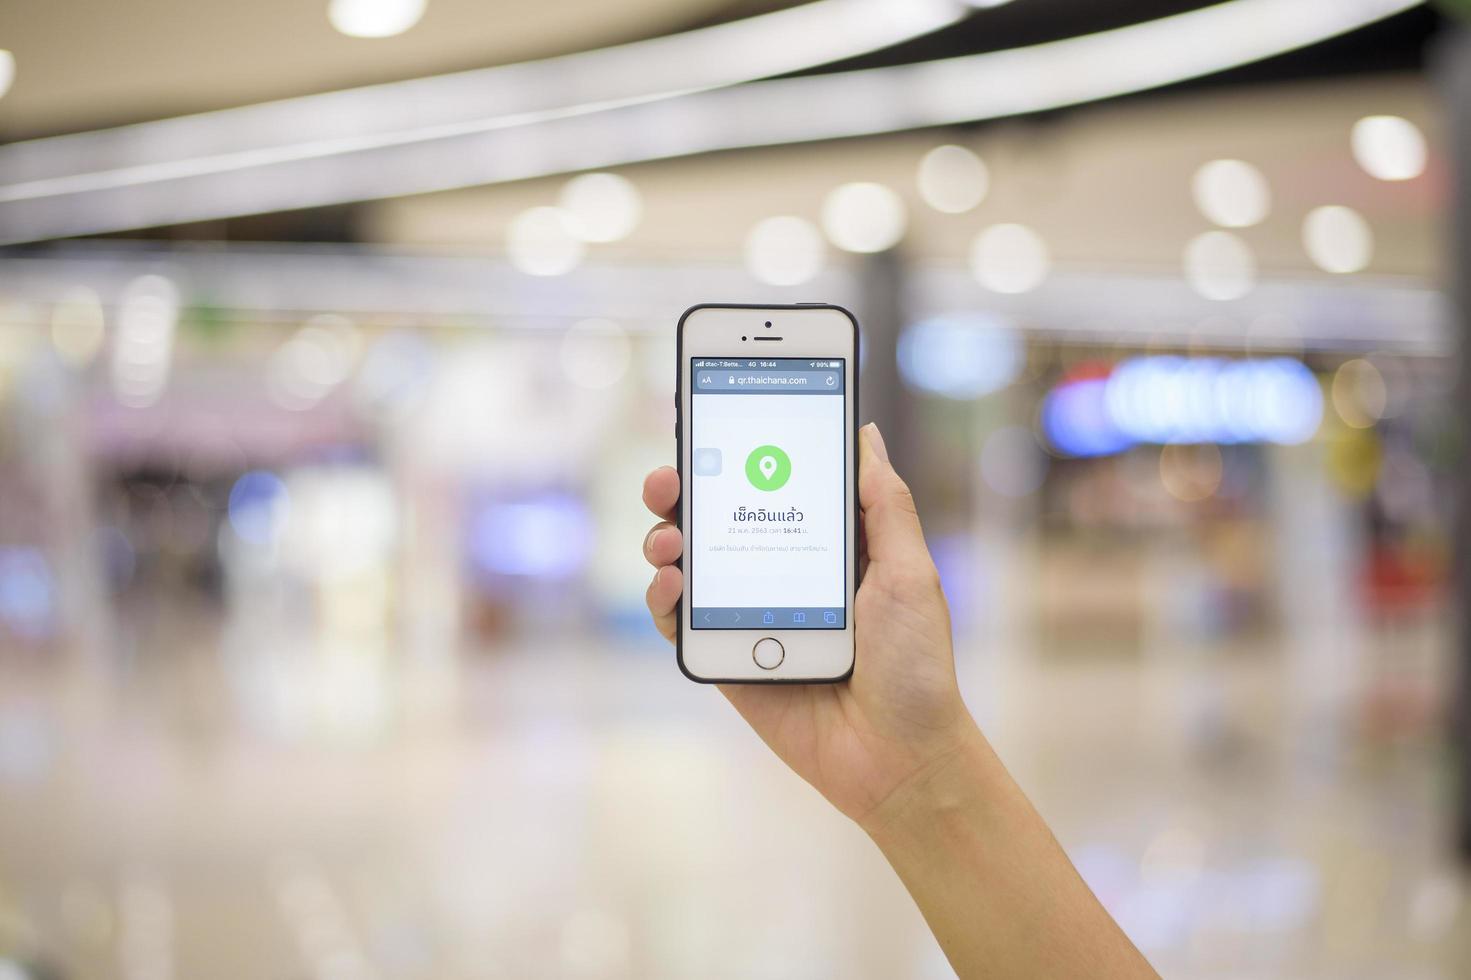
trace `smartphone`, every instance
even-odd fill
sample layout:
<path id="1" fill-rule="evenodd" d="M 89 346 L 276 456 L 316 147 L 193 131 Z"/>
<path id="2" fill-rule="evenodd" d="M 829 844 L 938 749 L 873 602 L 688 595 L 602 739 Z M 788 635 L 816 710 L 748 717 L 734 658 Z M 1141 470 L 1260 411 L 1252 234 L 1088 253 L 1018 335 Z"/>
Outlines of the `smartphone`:
<path id="1" fill-rule="evenodd" d="M 699 304 L 679 319 L 676 443 L 682 494 L 678 516 L 684 539 L 682 565 L 685 583 L 679 611 L 677 662 L 687 678 L 702 683 L 832 683 L 848 678 L 854 667 L 853 599 L 856 586 L 858 321 L 839 306 L 815 303 L 781 306 Z"/>

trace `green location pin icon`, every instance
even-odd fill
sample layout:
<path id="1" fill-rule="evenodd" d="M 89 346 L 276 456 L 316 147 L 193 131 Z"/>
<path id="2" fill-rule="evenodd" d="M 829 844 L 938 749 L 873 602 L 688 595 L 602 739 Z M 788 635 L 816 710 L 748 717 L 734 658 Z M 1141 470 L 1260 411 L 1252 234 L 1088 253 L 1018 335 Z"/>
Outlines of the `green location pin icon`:
<path id="1" fill-rule="evenodd" d="M 791 473 L 790 459 L 782 449 L 773 445 L 762 445 L 753 450 L 748 457 L 745 469 L 748 480 L 756 489 L 768 492 L 778 490 L 787 483 Z"/>

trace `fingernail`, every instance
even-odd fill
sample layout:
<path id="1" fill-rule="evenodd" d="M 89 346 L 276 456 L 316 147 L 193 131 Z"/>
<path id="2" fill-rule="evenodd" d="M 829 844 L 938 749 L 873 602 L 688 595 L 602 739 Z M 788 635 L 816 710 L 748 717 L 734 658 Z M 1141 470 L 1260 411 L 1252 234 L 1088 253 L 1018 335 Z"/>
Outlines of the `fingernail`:
<path id="1" fill-rule="evenodd" d="M 645 553 L 651 553 L 653 539 L 659 532 L 663 528 L 656 526 L 647 533 L 644 545 Z"/>
<path id="2" fill-rule="evenodd" d="M 882 435 L 875 423 L 870 422 L 864 427 L 870 447 L 877 456 L 886 463 L 890 461 Z"/>

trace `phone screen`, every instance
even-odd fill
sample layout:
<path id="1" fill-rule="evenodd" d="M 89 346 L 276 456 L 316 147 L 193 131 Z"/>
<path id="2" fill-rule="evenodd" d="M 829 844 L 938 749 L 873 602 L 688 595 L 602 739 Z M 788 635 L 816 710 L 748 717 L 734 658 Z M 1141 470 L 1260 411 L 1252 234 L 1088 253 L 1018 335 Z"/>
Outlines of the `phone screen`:
<path id="1" fill-rule="evenodd" d="M 847 514 L 844 359 L 799 358 L 692 358 L 690 383 L 691 473 L 687 482 L 691 520 L 686 537 L 692 629 L 843 629 L 846 625 L 846 536 Z"/>

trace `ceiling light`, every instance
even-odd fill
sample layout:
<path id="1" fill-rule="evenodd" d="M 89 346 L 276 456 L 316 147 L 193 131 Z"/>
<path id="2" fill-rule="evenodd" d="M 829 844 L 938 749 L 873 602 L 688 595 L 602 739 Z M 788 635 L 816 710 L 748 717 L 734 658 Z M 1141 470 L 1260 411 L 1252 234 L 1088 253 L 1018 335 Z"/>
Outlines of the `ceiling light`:
<path id="1" fill-rule="evenodd" d="M 1267 180 L 1255 166 L 1240 160 L 1223 159 L 1207 163 L 1197 171 L 1192 182 L 1192 190 L 1195 201 L 1202 214 L 1216 224 L 1229 228 L 1241 228 L 1258 224 L 1266 218 L 1270 210 L 1271 196 Z"/>
<path id="2" fill-rule="evenodd" d="M 0 49 L 0 97 L 4 96 L 13 83 L 15 75 L 15 60 L 13 55 L 9 50 Z"/>
<path id="3" fill-rule="evenodd" d="M 989 170 L 983 161 L 972 151 L 958 145 L 942 145 L 930 150 L 922 159 L 919 166 L 917 181 L 921 196 L 932 208 L 943 213 L 958 214 L 971 210 L 982 202 L 988 193 L 990 181 Z"/>
<path id="4" fill-rule="evenodd" d="M 334 28 L 346 36 L 362 38 L 383 38 L 402 34 L 417 24 L 423 15 L 426 7 L 426 0 L 329 0 L 328 17 Z"/>
<path id="5" fill-rule="evenodd" d="M 1337 274 L 1347 274 L 1361 271 L 1369 265 L 1373 256 L 1374 244 L 1372 231 L 1368 223 L 1356 210 L 1343 206 L 1328 206 L 1315 209 L 1307 217 L 1303 226 L 1303 242 L 1308 255 L 1324 271 Z"/>
<path id="6" fill-rule="evenodd" d="M 1051 265 L 1050 254 L 1045 242 L 1034 230 L 1019 224 L 997 224 L 981 232 L 973 243 L 970 254 L 971 269 L 977 280 L 985 287 L 999 293 L 1020 294 L 1036 289 L 1047 277 Z"/>
<path id="7" fill-rule="evenodd" d="M 903 201 L 894 191 L 879 183 L 858 182 L 840 185 L 828 194 L 823 203 L 821 217 L 823 230 L 834 245 L 848 251 L 862 253 L 878 253 L 894 247 L 902 238 L 907 226 L 907 212 Z"/>
<path id="8" fill-rule="evenodd" d="M 750 230 L 745 243 L 746 267 L 755 278 L 770 285 L 785 286 L 797 285 L 809 281 L 821 271 L 825 260 L 825 250 L 821 235 L 810 222 L 796 216 L 775 216 L 761 220 Z"/>
<path id="9" fill-rule="evenodd" d="M 1353 128 L 1351 138 L 1353 154 L 1362 168 L 1372 176 L 1384 181 L 1405 181 L 1419 176 L 1425 171 L 1428 155 L 1426 140 L 1420 129 L 1408 120 L 1397 116 L 1382 115 L 1366 117 L 1358 121 Z"/>
<path id="10" fill-rule="evenodd" d="M 600 243 L 613 242 L 627 237 L 637 225 L 642 215 L 642 199 L 636 186 L 626 178 L 612 173 L 587 173 L 574 178 L 564 186 L 559 197 L 559 205 L 569 218 L 575 231 L 584 241 Z"/>

